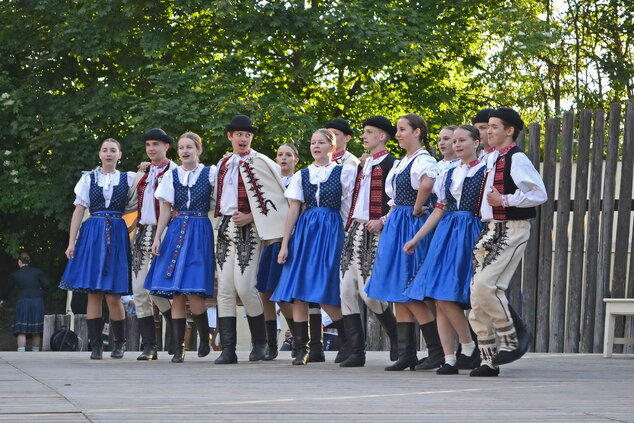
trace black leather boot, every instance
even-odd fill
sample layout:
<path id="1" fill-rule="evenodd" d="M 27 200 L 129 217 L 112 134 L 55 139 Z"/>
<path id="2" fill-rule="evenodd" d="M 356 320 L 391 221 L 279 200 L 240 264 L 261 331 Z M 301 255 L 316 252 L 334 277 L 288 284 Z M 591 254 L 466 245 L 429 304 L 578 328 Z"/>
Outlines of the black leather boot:
<path id="1" fill-rule="evenodd" d="M 111 319 L 110 323 L 114 340 L 114 347 L 112 351 L 110 357 L 118 359 L 123 358 L 125 350 L 125 341 L 126 343 L 125 334 L 125 319 L 115 321 Z"/>
<path id="2" fill-rule="evenodd" d="M 398 346 L 397 325 L 395 317 L 390 307 L 388 307 L 386 311 L 380 314 L 376 314 L 377 318 L 386 332 L 390 340 L 390 360 L 395 362 L 398 358 Z"/>
<path id="3" fill-rule="evenodd" d="M 436 320 L 432 321 L 420 326 L 421 332 L 424 338 L 428 352 L 428 357 L 421 362 L 416 366 L 416 370 L 429 370 L 439 368 L 444 362 L 444 354 L 438 333 Z"/>
<path id="4" fill-rule="evenodd" d="M 335 363 L 340 363 L 346 360 L 349 356 L 350 352 L 347 340 L 347 336 L 343 318 L 339 320 L 333 322 L 337 330 L 339 342 L 339 350 L 335 358 Z"/>
<path id="5" fill-rule="evenodd" d="M 317 314 L 309 314 L 309 349 L 308 362 L 325 362 L 325 356 L 323 348 L 323 326 L 321 313 Z"/>
<path id="6" fill-rule="evenodd" d="M 264 358 L 264 361 L 270 361 L 274 359 L 278 356 L 278 342 L 277 338 L 278 334 L 277 325 L 277 320 L 273 320 L 269 321 L 266 321 L 267 343 L 267 352 Z"/>
<path id="7" fill-rule="evenodd" d="M 365 338 L 363 330 L 363 326 L 360 315 L 358 314 L 344 315 L 343 318 L 347 338 L 349 353 L 348 357 L 344 361 L 340 363 L 340 367 L 364 367 L 366 359 L 365 352 Z"/>
<path id="8" fill-rule="evenodd" d="M 418 361 L 416 354 L 416 331 L 414 322 L 397 322 L 398 350 L 399 356 L 395 363 L 385 368 L 386 371 L 401 371 L 408 368 L 413 371 Z"/>
<path id="9" fill-rule="evenodd" d="M 102 333 L 104 325 L 103 318 L 99 317 L 100 318 L 87 319 L 87 325 L 89 341 L 91 348 L 91 359 L 100 360 L 102 359 L 103 349 L 103 344 Z"/>
<path id="10" fill-rule="evenodd" d="M 222 347 L 222 351 L 219 357 L 215 360 L 215 364 L 232 364 L 237 363 L 236 346 L 236 339 L 237 335 L 236 330 L 236 317 L 222 317 L 218 318 L 220 333 Z"/>
<path id="11" fill-rule="evenodd" d="M 138 318 L 137 321 L 142 340 L 142 353 L 136 359 L 142 361 L 155 360 L 158 358 L 157 353 L 156 336 L 154 320 L 154 316 L 146 316 L 148 317 Z"/>
<path id="12" fill-rule="evenodd" d="M 165 350 L 171 355 L 175 354 L 176 344 L 175 340 L 173 338 L 173 333 L 174 333 L 172 320 L 171 309 L 162 313 L 165 320 L 165 330 L 166 338 L 164 341 Z"/>
<path id="13" fill-rule="evenodd" d="M 179 318 L 177 319 L 172 319 L 171 325 L 173 330 L 172 334 L 175 345 L 175 351 L 173 356 L 170 362 L 177 363 L 183 363 L 185 356 L 185 352 L 184 339 L 186 328 L 186 318 Z"/>
<path id="14" fill-rule="evenodd" d="M 208 317 L 206 312 L 199 315 L 192 314 L 194 322 L 195 322 L 199 338 L 198 357 L 203 357 L 207 356 L 210 352 L 210 345 Z"/>
<path id="15" fill-rule="evenodd" d="M 252 347 L 249 357 L 249 361 L 260 361 L 265 359 L 267 343 L 266 332 L 266 327 L 264 314 L 262 314 L 253 317 L 247 316 L 248 323 L 251 335 Z"/>
<path id="16" fill-rule="evenodd" d="M 308 333 L 309 327 L 308 322 L 294 322 L 294 339 L 297 344 L 298 348 L 298 353 L 292 363 L 294 365 L 306 365 L 308 362 L 309 350 L 310 346 L 308 344 Z"/>

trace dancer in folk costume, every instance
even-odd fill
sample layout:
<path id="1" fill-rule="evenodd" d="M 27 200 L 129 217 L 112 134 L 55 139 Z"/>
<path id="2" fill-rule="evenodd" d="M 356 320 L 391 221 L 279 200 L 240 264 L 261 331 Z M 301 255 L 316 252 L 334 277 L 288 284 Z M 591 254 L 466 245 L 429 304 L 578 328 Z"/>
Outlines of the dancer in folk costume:
<path id="1" fill-rule="evenodd" d="M 438 367 L 442 363 L 443 355 L 432 310 L 424 302 L 414 301 L 403 293 L 424 261 L 431 239 L 430 234 L 419 243 L 412 256 L 403 252 L 402 247 L 424 224 L 435 203 L 435 196 L 431 194 L 435 179 L 438 175 L 436 160 L 421 147 L 421 141 L 426 141 L 427 127 L 425 120 L 417 114 L 408 114 L 398 119 L 396 137 L 401 147 L 406 150 L 407 155 L 394 165 L 387 177 L 386 190 L 394 207 L 389 214 L 378 244 L 376 256 L 371 276 L 365 288 L 369 297 L 384 301 L 395 302 L 399 358 L 392 366 L 388 366 L 385 370 L 402 370 L 408 367 L 413 370 L 417 365 L 414 318 L 419 322 L 430 356 L 418 365 L 422 369 Z"/>
<path id="2" fill-rule="evenodd" d="M 75 187 L 75 209 L 72 216 L 70 227 L 69 242 L 66 254 L 69 260 L 60 282 L 60 289 L 88 293 L 87 318 L 89 341 L 92 348 L 91 359 L 101 359 L 103 348 L 101 335 L 103 330 L 102 305 L 104 296 L 108 306 L 111 326 L 114 339 L 114 347 L 111 353 L 111 358 L 122 358 L 125 350 L 125 312 L 120 297 L 130 293 L 130 241 L 125 221 L 121 217 L 125 210 L 130 194 L 130 189 L 135 176 L 135 172 L 119 172 L 115 167 L 122 155 L 120 143 L 110 137 L 102 142 L 99 152 L 101 166 L 95 170 L 84 174 Z M 90 210 L 90 217 L 82 224 L 81 222 L 86 209 Z"/>
<path id="3" fill-rule="evenodd" d="M 347 146 L 354 134 L 349 124 L 346 120 L 339 118 L 335 118 L 325 124 L 324 128 L 331 130 L 335 134 L 336 142 L 336 150 L 333 154 L 331 160 L 341 165 L 358 167 L 360 163 L 359 159 L 347 150 Z"/>
<path id="4" fill-rule="evenodd" d="M 295 174 L 285 194 L 292 201 L 285 226 L 284 236 L 278 257 L 278 262 L 285 263 L 279 283 L 270 300 L 293 302 L 294 335 L 299 351 L 292 364 L 303 365 L 308 362 L 308 302 L 319 303 L 332 319 L 340 337 L 345 339 L 345 331 L 342 317 L 339 285 L 340 281 L 339 269 L 344 237 L 343 219 L 348 215 L 354 187 L 356 167 L 337 165 L 330 160 L 335 148 L 335 136 L 329 129 L 319 129 L 311 136 L 311 152 L 315 163 Z M 307 209 L 299 215 L 303 204 Z"/>
<path id="5" fill-rule="evenodd" d="M 160 202 L 160 214 L 151 250 L 155 256 L 145 282 L 144 287 L 153 295 L 172 298 L 172 317 L 173 337 L 176 344 L 172 362 L 183 363 L 185 354 L 184 341 L 186 326 L 186 302 L 188 302 L 200 336 L 198 356 L 203 357 L 210 353 L 208 317 L 204 298 L 213 296 L 214 272 L 213 231 L 209 217 L 210 206 L 216 174 L 216 166 L 205 166 L 199 162 L 199 157 L 202 152 L 201 138 L 196 133 L 187 132 L 179 137 L 178 149 L 181 165 L 165 173 L 154 195 Z M 166 228 L 168 229 L 162 242 L 161 239 Z M 170 221 L 173 212 L 174 218 Z"/>
<path id="6" fill-rule="evenodd" d="M 441 173 L 450 168 L 456 167 L 460 161 L 453 149 L 453 134 L 457 126 L 455 125 L 450 125 L 442 128 L 438 136 L 438 146 L 439 150 L 442 155 L 442 159 L 437 162 L 439 172 Z"/>
<path id="7" fill-rule="evenodd" d="M 453 133 L 453 147 L 461 161 L 459 166 L 446 169 L 436 181 L 434 189 L 438 199 L 434 210 L 423 226 L 413 238 L 404 245 L 403 250 L 411 255 L 420 241 L 433 231 L 433 237 L 425 260 L 421 268 L 405 293 L 409 297 L 418 300 L 434 300 L 436 305 L 438 329 L 444 352 L 444 364 L 436 372 L 441 375 L 458 374 L 458 369 L 472 369 L 480 365 L 479 354 L 471 334 L 468 321 L 464 313 L 470 303 L 470 287 L 472 275 L 472 251 L 482 226 L 477 209 L 481 184 L 487 167 L 477 160 L 477 152 L 479 133 L 475 126 L 463 125 L 456 128 Z M 455 336 L 458 335 L 461 347 L 461 353 L 456 354 L 455 343 Z"/>
<path id="8" fill-rule="evenodd" d="M 266 324 L 268 348 L 264 361 L 269 361 L 275 359 L 278 354 L 278 346 L 277 339 L 278 335 L 277 320 L 276 303 L 270 300 L 271 295 L 277 286 L 283 266 L 276 261 L 280 250 L 281 240 L 270 243 L 263 248 L 260 260 L 257 276 L 257 288 L 260 293 L 262 299 Z M 275 160 L 280 167 L 282 182 L 286 188 L 290 183 L 292 176 L 299 161 L 299 153 L 297 147 L 290 143 L 284 143 L 278 147 Z M 293 331 L 293 317 L 292 306 L 290 303 L 280 302 L 279 306 L 283 315 L 287 321 L 290 330 Z"/>
<path id="9" fill-rule="evenodd" d="M 479 210 L 484 226 L 473 252 L 474 273 L 471 288 L 471 312 L 469 318 L 472 328 L 476 332 L 482 357 L 482 365 L 471 372 L 471 376 L 498 376 L 499 366 L 518 359 L 527 351 L 531 338 L 521 319 L 510 310 L 505 292 L 522 257 L 530 234 L 530 220 L 536 216 L 535 207 L 547 201 L 547 194 L 541 177 L 529 159 L 514 142 L 524 127 L 522 119 L 514 109 L 500 108 L 489 114 L 488 141 L 495 150 L 488 155 L 486 164 L 487 172 L 482 183 Z M 499 349 L 495 348 L 499 341 Z"/>
<path id="10" fill-rule="evenodd" d="M 478 160 L 486 163 L 486 159 L 487 155 L 496 149 L 490 146 L 488 142 L 488 122 L 490 113 L 496 109 L 489 108 L 485 108 L 477 112 L 474 118 L 472 118 L 472 123 L 478 130 L 480 134 L 480 142 Z"/>
<path id="11" fill-rule="evenodd" d="M 218 281 L 218 316 L 223 353 L 215 360 L 216 364 L 237 363 L 236 346 L 236 296 L 240 297 L 245 309 L 251 334 L 252 350 L 249 356 L 249 361 L 258 361 L 266 358 L 267 336 L 262 300 L 256 287 L 258 268 L 263 242 L 282 239 L 285 218 L 288 212 L 288 203 L 284 195 L 284 187 L 280 175 L 280 167 L 269 158 L 251 149 L 251 142 L 257 130 L 248 116 L 236 115 L 226 127 L 226 133 L 234 151 L 219 161 L 218 169 L 215 216 L 219 218 L 216 253 Z"/>
<path id="12" fill-rule="evenodd" d="M 143 287 L 152 259 L 151 247 L 155 237 L 159 213 L 159 201 L 153 196 L 164 174 L 174 169 L 177 165 L 165 157 L 174 139 L 159 128 L 154 128 L 142 135 L 141 140 L 144 144 L 146 153 L 151 163 L 148 167 L 137 172 L 133 186 L 132 205 L 137 205 L 137 215 L 135 231 L 132 244 L 132 288 L 139 330 L 142 340 L 142 351 L 136 360 L 157 360 L 157 344 L 152 303 L 156 304 L 166 321 L 167 330 L 171 332 L 171 304 L 167 298 L 149 295 L 148 291 Z M 168 349 L 170 354 L 174 354 L 173 343 Z"/>
<path id="13" fill-rule="evenodd" d="M 365 286 L 370 276 L 376 253 L 377 244 L 389 210 L 389 198 L 385 191 L 385 181 L 396 159 L 386 151 L 385 145 L 396 133 L 396 129 L 388 119 L 382 116 L 374 116 L 363 122 L 363 132 L 362 139 L 364 146 L 371 154 L 365 158 L 364 165 L 359 167 L 353 197 L 352 205 L 346 224 L 346 234 L 341 265 L 341 303 L 350 356 L 339 365 L 343 367 L 357 367 L 365 365 L 365 339 L 359 305 L 359 295 L 370 310 L 374 313 L 390 338 L 391 344 L 390 358 L 394 361 L 398 358 L 396 320 L 390 306 L 387 302 L 369 298 L 365 292 Z"/>

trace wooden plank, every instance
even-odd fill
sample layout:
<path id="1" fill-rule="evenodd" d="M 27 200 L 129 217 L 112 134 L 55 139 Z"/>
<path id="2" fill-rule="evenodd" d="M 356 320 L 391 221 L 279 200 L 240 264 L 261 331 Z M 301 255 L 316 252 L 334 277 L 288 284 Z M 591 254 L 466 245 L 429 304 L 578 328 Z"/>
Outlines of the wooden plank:
<path id="1" fill-rule="evenodd" d="M 589 202 L 587 224 L 587 232 L 584 298 L 583 329 L 581 343 L 581 353 L 593 353 L 594 335 L 595 307 L 597 288 L 597 268 L 599 252 L 599 236 L 601 201 L 601 187 L 603 164 L 605 129 L 605 111 L 595 109 L 594 118 L 592 144 L 592 165 L 590 177 Z"/>
<path id="2" fill-rule="evenodd" d="M 560 158 L 559 181 L 557 215 L 554 270 L 552 288 L 551 311 L 551 321 L 549 345 L 549 352 L 563 352 L 565 339 L 566 297 L 569 240 L 568 235 L 568 229 L 570 217 L 570 202 L 572 171 L 572 158 L 575 113 L 571 110 L 564 113 Z"/>
<path id="3" fill-rule="evenodd" d="M 522 270 L 523 264 L 521 260 L 512 277 L 507 290 L 507 296 L 509 303 L 518 313 L 522 314 L 521 304 L 522 290 Z M 523 150 L 525 149 L 526 130 L 524 128 L 520 133 L 515 143 Z"/>
<path id="4" fill-rule="evenodd" d="M 555 191 L 556 160 L 557 137 L 559 130 L 559 120 L 555 118 L 549 118 L 546 122 L 546 128 L 544 146 L 544 162 L 543 177 L 548 196 L 548 200 L 541 207 L 540 230 L 539 261 L 538 291 L 537 296 L 537 309 L 535 350 L 541 352 L 548 352 L 551 284 L 552 258 L 552 252 L 553 244 L 552 237 Z"/>
<path id="5" fill-rule="evenodd" d="M 614 204 L 616 180 L 620 126 L 621 107 L 620 103 L 611 103 L 608 119 L 609 126 L 608 133 L 607 153 L 604 172 L 603 189 L 603 205 L 601 217 L 601 227 L 599 247 L 599 259 L 597 269 L 598 274 L 597 279 L 595 302 L 594 339 L 593 352 L 597 353 L 603 351 L 603 344 L 605 309 L 603 298 L 609 293 L 608 289 L 611 271 L 612 235 L 614 219 Z"/>
<path id="6" fill-rule="evenodd" d="M 576 170 L 574 203 L 571 240 L 570 272 L 568 280 L 567 329 L 567 341 L 565 347 L 565 352 L 579 352 L 583 281 L 584 245 L 584 230 L 588 180 L 588 169 L 590 150 L 590 139 L 592 114 L 590 110 L 583 110 L 579 116 L 578 151 L 576 163 Z"/>
<path id="7" fill-rule="evenodd" d="M 632 219 L 632 241 L 630 247 L 630 259 L 629 272 L 628 287 L 627 298 L 634 298 L 634 230 L 634 219 Z M 627 316 L 626 319 L 626 323 L 624 336 L 627 338 L 634 338 L 634 316 Z M 634 345 L 628 345 L 624 347 L 623 352 L 630 354 L 634 353 Z M 630 134 L 632 137 L 634 134 Z"/>
<path id="8" fill-rule="evenodd" d="M 126 351 L 140 351 L 140 335 L 136 316 L 128 315 L 126 317 L 125 331 L 126 343 Z"/>
<path id="9" fill-rule="evenodd" d="M 79 351 L 88 351 L 88 332 L 86 316 L 85 314 L 78 314 L 74 316 L 74 331 L 77 336 L 79 340 Z"/>
<path id="10" fill-rule="evenodd" d="M 50 344 L 51 336 L 55 331 L 55 327 L 56 315 L 45 315 L 44 318 L 43 334 L 42 339 L 42 351 L 51 351 Z"/>

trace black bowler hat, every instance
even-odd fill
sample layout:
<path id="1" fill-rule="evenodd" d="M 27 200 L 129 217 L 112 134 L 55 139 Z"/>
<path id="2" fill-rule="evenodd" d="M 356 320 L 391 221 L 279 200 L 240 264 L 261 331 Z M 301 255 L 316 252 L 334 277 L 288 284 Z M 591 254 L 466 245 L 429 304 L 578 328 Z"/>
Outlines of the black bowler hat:
<path id="1" fill-rule="evenodd" d="M 491 112 L 495 111 L 495 109 L 491 108 L 487 108 L 480 110 L 472 120 L 472 124 L 474 125 L 477 123 L 488 123 L 489 116 Z"/>
<path id="2" fill-rule="evenodd" d="M 144 142 L 148 140 L 156 140 L 164 142 L 170 144 L 173 142 L 173 138 L 166 134 L 166 132 L 159 128 L 151 129 L 141 136 L 141 141 Z"/>
<path id="3" fill-rule="evenodd" d="M 515 110 L 510 108 L 502 107 L 495 110 L 490 113 L 489 117 L 495 117 L 501 119 L 517 129 L 518 134 L 524 127 L 524 123 L 519 114 Z"/>
<path id="4" fill-rule="evenodd" d="M 339 118 L 335 118 L 328 122 L 324 125 L 324 128 L 337 129 L 347 135 L 353 136 L 353 132 L 348 123 L 348 122 L 343 119 Z"/>
<path id="5" fill-rule="evenodd" d="M 226 132 L 241 131 L 245 131 L 250 132 L 254 134 L 257 132 L 258 128 L 253 126 L 251 120 L 248 116 L 244 115 L 237 115 L 232 118 L 231 122 L 227 125 L 225 127 Z"/>
<path id="6" fill-rule="evenodd" d="M 368 126 L 372 126 L 380 129 L 384 131 L 388 134 L 390 138 L 394 137 L 397 131 L 396 127 L 393 126 L 389 119 L 383 116 L 374 116 L 365 120 L 362 125 L 363 127 Z"/>

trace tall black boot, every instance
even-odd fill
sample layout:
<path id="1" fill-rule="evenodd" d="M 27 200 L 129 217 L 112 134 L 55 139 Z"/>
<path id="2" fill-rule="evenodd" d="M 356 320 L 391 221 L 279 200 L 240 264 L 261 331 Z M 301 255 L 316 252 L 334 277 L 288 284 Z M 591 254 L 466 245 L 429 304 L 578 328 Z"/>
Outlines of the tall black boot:
<path id="1" fill-rule="evenodd" d="M 278 335 L 277 324 L 277 320 L 273 320 L 269 321 L 266 321 L 267 343 L 267 352 L 264 358 L 264 361 L 270 361 L 274 359 L 278 356 L 278 341 L 277 339 Z"/>
<path id="2" fill-rule="evenodd" d="M 102 332 L 104 325 L 103 317 L 98 317 L 100 318 L 87 319 L 87 325 L 89 341 L 91 348 L 91 359 L 102 360 L 103 346 Z"/>
<path id="3" fill-rule="evenodd" d="M 292 337 L 293 339 L 291 351 L 291 358 L 295 358 L 297 356 L 298 350 L 297 344 L 295 341 L 295 335 L 294 330 L 295 332 L 294 324 L 294 320 L 291 318 L 285 318 L 286 321 Z"/>
<path id="4" fill-rule="evenodd" d="M 308 362 L 325 362 L 325 356 L 323 348 L 323 326 L 321 313 L 317 314 L 309 314 L 309 349 Z"/>
<path id="5" fill-rule="evenodd" d="M 363 330 L 363 326 L 360 314 L 343 315 L 343 319 L 345 327 L 345 331 L 347 338 L 349 353 L 348 357 L 344 361 L 340 363 L 340 367 L 364 367 L 366 358 L 365 355 L 365 338 Z"/>
<path id="6" fill-rule="evenodd" d="M 166 338 L 169 336 L 169 339 L 164 340 L 165 349 L 167 350 L 168 354 L 172 355 L 175 354 L 176 345 L 176 341 L 174 340 L 172 335 L 174 334 L 173 324 L 172 320 L 171 309 L 170 309 L 165 312 L 161 312 L 165 320 L 165 328 Z"/>
<path id="7" fill-rule="evenodd" d="M 417 363 L 416 348 L 415 342 L 416 342 L 415 324 L 412 322 L 398 322 L 397 324 L 398 350 L 399 356 L 395 363 L 385 368 L 386 371 L 401 371 L 409 367 L 413 371 Z"/>
<path id="8" fill-rule="evenodd" d="M 429 370 L 439 368 L 444 362 L 444 354 L 438 333 L 436 320 L 432 321 L 420 326 L 421 332 L 424 338 L 428 352 L 428 357 L 416 366 L 416 370 Z"/>
<path id="9" fill-rule="evenodd" d="M 267 338 L 266 337 L 266 327 L 264 313 L 253 317 L 247 316 L 248 323 L 251 335 L 252 347 L 249 357 L 249 361 L 260 361 L 264 359 L 266 355 Z"/>
<path id="10" fill-rule="evenodd" d="M 399 355 L 398 350 L 398 346 L 397 325 L 395 317 L 391 309 L 388 306 L 387 310 L 380 314 L 375 315 L 386 332 L 390 340 L 390 361 L 396 361 Z"/>
<path id="11" fill-rule="evenodd" d="M 218 318 L 222 348 L 222 351 L 219 357 L 215 360 L 215 364 L 230 364 L 237 363 L 236 346 L 237 333 L 236 332 L 236 317 L 222 317 Z"/>
<path id="12" fill-rule="evenodd" d="M 209 326 L 207 313 L 206 312 L 199 315 L 192 314 L 194 322 L 195 322 L 199 338 L 198 357 L 203 357 L 207 356 L 210 352 L 209 333 Z"/>
<path id="13" fill-rule="evenodd" d="M 183 363 L 185 356 L 185 351 L 184 340 L 186 328 L 186 318 L 178 318 L 176 319 L 172 319 L 171 323 L 173 340 L 175 345 L 175 351 L 173 356 L 170 362 L 177 363 Z"/>
<path id="14" fill-rule="evenodd" d="M 337 330 L 339 343 L 339 350 L 335 358 L 335 363 L 340 363 L 344 361 L 349 357 L 350 353 L 349 346 L 348 346 L 346 330 L 343 319 L 333 322 Z"/>
<path id="15" fill-rule="evenodd" d="M 114 347 L 112 351 L 110 357 L 118 359 L 123 358 L 125 350 L 125 341 L 126 343 L 125 334 L 125 319 L 115 321 L 111 319 L 110 324 L 112 329 L 112 333 L 114 337 Z"/>
<path id="16" fill-rule="evenodd" d="M 308 344 L 308 333 L 309 327 L 308 322 L 294 322 L 294 339 L 298 346 L 298 353 L 292 363 L 294 365 L 306 365 L 308 362 L 309 351 L 310 347 Z"/>
<path id="17" fill-rule="evenodd" d="M 142 340 L 142 353 L 137 358 L 138 361 L 157 360 L 157 353 L 156 336 L 154 320 L 154 316 L 146 316 L 148 317 L 138 318 L 137 321 Z"/>

